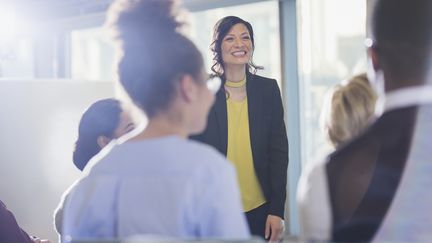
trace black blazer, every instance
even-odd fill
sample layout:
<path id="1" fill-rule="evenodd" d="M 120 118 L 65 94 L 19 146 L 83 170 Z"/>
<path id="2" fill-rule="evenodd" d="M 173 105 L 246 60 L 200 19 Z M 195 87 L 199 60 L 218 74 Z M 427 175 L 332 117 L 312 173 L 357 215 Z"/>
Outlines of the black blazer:
<path id="1" fill-rule="evenodd" d="M 284 218 L 284 208 L 286 196 L 287 173 L 288 161 L 288 143 L 284 119 L 284 114 L 281 96 L 276 80 L 254 75 L 248 72 L 246 86 L 248 102 L 248 107 L 249 123 L 251 146 L 255 171 L 266 199 L 269 204 L 269 214 L 275 215 Z M 209 144 L 213 146 L 220 152 L 226 156 L 227 152 L 228 131 L 226 95 L 223 84 L 221 88 L 216 95 L 216 100 L 209 114 L 207 128 L 202 134 L 190 138 Z"/>

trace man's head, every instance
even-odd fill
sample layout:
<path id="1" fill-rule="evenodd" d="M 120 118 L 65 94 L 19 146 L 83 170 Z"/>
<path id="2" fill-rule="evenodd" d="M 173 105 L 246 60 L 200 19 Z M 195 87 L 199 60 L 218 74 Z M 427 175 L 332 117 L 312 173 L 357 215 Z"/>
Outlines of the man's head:
<path id="1" fill-rule="evenodd" d="M 403 87 L 422 84 L 428 75 L 430 64 L 430 55 L 432 40 L 432 0 L 377 0 L 373 12 L 371 26 L 373 43 L 368 51 L 375 71 L 383 73 L 385 81 L 385 87 L 386 91 L 397 89 Z"/>

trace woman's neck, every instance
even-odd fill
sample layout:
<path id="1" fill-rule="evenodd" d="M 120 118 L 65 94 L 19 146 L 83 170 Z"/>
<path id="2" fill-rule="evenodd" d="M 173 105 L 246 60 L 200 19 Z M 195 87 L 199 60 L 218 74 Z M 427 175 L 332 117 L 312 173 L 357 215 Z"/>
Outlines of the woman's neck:
<path id="1" fill-rule="evenodd" d="M 246 65 L 229 65 L 231 66 L 226 66 L 224 72 L 226 80 L 228 80 L 232 82 L 239 82 L 243 80 L 244 80 L 246 72 Z"/>
<path id="2" fill-rule="evenodd" d="M 185 138 L 189 137 L 186 129 L 181 125 L 183 123 L 173 120 L 171 116 L 165 115 L 159 115 L 149 119 L 146 128 L 139 134 L 131 140 L 138 140 L 154 138 L 175 135 Z"/>

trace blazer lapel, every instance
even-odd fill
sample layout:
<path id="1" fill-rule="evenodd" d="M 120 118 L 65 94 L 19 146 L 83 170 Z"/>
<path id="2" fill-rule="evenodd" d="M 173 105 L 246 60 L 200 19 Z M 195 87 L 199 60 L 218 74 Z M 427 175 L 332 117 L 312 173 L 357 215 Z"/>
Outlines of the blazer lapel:
<path id="1" fill-rule="evenodd" d="M 226 97 L 225 90 L 222 86 L 219 91 L 218 91 L 216 95 L 215 108 L 215 112 L 216 114 L 219 131 L 218 130 L 220 140 L 221 148 L 225 156 L 226 154 L 227 156 L 227 151 L 228 131 L 227 110 Z"/>
<path id="2" fill-rule="evenodd" d="M 247 78 L 247 83 L 246 85 L 248 101 L 249 129 L 251 146 L 254 164 L 258 160 L 257 156 L 259 152 L 260 130 L 262 119 L 263 119 L 262 114 L 264 114 L 262 111 L 263 108 L 262 93 L 259 86 L 258 80 L 256 80 L 254 75 L 248 73 Z"/>

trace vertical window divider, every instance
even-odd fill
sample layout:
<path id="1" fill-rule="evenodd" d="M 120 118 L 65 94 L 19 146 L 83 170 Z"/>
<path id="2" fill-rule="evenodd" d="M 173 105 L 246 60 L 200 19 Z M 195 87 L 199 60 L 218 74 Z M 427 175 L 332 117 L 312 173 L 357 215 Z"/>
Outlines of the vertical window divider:
<path id="1" fill-rule="evenodd" d="M 296 196 L 298 180 L 301 172 L 301 139 L 300 135 L 301 131 L 300 114 L 300 89 L 298 73 L 297 29 L 297 0 L 279 0 L 281 44 L 282 56 L 282 74 L 283 80 L 282 87 L 284 100 L 288 139 L 289 139 L 289 161 L 288 172 L 287 195 L 287 211 L 286 209 L 287 232 L 292 235 L 298 235 L 299 229 Z"/>

